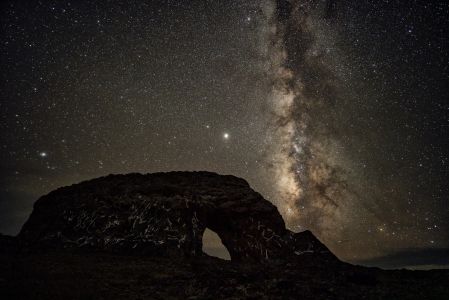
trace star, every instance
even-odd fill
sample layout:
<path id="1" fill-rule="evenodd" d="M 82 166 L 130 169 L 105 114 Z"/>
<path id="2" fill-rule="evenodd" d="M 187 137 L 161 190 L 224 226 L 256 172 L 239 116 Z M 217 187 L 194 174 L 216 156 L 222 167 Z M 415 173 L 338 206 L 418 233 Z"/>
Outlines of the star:
<path id="1" fill-rule="evenodd" d="M 230 136 L 229 133 L 224 133 L 223 136 L 224 139 L 227 140 L 231 137 Z"/>

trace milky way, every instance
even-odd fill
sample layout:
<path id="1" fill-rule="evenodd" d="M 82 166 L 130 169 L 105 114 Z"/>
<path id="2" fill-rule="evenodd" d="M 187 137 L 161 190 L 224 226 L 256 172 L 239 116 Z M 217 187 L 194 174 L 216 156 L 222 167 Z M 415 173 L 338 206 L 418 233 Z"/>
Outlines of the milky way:
<path id="1" fill-rule="evenodd" d="M 448 149 L 449 108 L 447 103 L 449 70 L 448 31 L 449 9 L 445 2 L 355 1 L 270 0 L 258 1 L 198 1 L 144 1 L 131 4 L 127 1 L 65 1 L 26 3 L 3 1 L 1 5 L 1 39 L 0 232 L 16 234 L 28 216 L 36 199 L 58 187 L 112 173 L 149 172 L 176 170 L 206 170 L 243 177 L 267 199 L 277 205 L 289 228 L 296 231 L 310 229 L 343 260 L 360 261 L 393 254 L 449 248 L 448 167 Z"/>
<path id="2" fill-rule="evenodd" d="M 373 126 L 364 120 L 372 118 L 360 104 L 360 95 L 352 81 L 360 80 L 353 73 L 355 63 L 346 51 L 335 17 L 335 4 L 330 1 L 279 1 L 275 4 L 266 3 L 265 12 L 267 16 L 268 73 L 273 82 L 272 94 L 270 99 L 273 117 L 269 137 L 271 147 L 267 160 L 276 182 L 278 206 L 288 225 L 295 230 L 311 229 L 339 252 L 349 243 L 350 247 L 367 247 L 353 242 L 354 236 L 367 235 L 375 236 L 376 243 L 391 242 L 409 235 L 400 229 L 400 224 L 410 223 L 402 214 L 393 218 L 386 217 L 388 213 L 378 207 L 386 208 L 385 200 L 392 196 L 379 179 L 379 171 L 366 169 L 366 163 L 373 163 L 377 154 L 362 149 L 377 147 L 384 147 L 389 141 L 373 144 L 382 140 L 382 134 L 373 139 Z M 401 192 L 410 187 L 397 181 L 396 192 Z M 365 101 L 378 101 L 375 94 L 367 94 Z M 359 135 L 359 132 L 371 132 L 369 139 Z M 435 225 L 429 225 L 430 230 L 435 229 Z M 388 208 L 394 212 L 395 208 Z"/>
<path id="3" fill-rule="evenodd" d="M 347 175 L 351 166 L 339 135 L 335 131 L 336 123 L 340 121 L 335 114 L 337 106 L 343 105 L 339 89 L 342 74 L 337 74 L 335 53 L 329 55 L 329 51 L 336 51 L 334 37 L 335 33 L 325 21 L 324 14 L 327 7 L 324 2 L 316 4 L 298 1 L 292 4 L 279 2 L 276 8 L 267 8 L 271 27 L 269 39 L 271 43 L 269 59 L 273 86 L 271 101 L 273 112 L 270 156 L 273 172 L 277 182 L 279 206 L 289 226 L 298 229 L 311 228 L 326 240 L 341 240 L 345 220 L 354 210 L 354 196 L 351 191 L 355 182 L 350 181 Z"/>

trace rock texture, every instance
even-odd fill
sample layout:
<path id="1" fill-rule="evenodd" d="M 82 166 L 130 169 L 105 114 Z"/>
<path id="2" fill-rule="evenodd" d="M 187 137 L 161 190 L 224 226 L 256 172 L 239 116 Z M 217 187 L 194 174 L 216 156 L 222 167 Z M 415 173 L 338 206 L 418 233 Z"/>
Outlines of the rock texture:
<path id="1" fill-rule="evenodd" d="M 258 193 L 252 190 L 245 180 L 232 176 L 224 176 L 208 172 L 170 172 L 170 173 L 111 175 L 56 190 L 41 198 L 35 203 L 33 212 L 19 234 L 18 239 L 21 246 L 28 249 L 45 248 L 67 248 L 104 250 L 123 253 L 131 253 L 151 255 L 202 256 L 202 238 L 204 230 L 208 227 L 217 233 L 228 250 L 233 261 L 248 260 L 264 261 L 293 259 L 298 256 L 309 255 L 318 255 L 327 261 L 337 258 L 309 232 L 294 233 L 286 229 L 283 220 L 276 207 L 266 200 Z"/>

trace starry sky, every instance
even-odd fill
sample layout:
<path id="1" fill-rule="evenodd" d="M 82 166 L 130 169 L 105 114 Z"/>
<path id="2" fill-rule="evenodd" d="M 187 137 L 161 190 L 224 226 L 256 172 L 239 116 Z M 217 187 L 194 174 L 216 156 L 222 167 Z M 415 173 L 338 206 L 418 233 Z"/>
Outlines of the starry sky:
<path id="1" fill-rule="evenodd" d="M 31 211 L 34 201 L 55 188 L 111 173 L 148 172 L 179 170 L 206 170 L 243 177 L 267 199 L 277 205 L 289 228 L 295 231 L 310 229 L 342 260 L 377 265 L 400 256 L 405 265 L 449 265 L 449 183 L 449 148 L 449 5 L 442 1 L 332 1 L 328 0 L 166 1 L 2 1 L 0 12 L 1 83 L 0 88 L 0 233 L 16 234 Z"/>

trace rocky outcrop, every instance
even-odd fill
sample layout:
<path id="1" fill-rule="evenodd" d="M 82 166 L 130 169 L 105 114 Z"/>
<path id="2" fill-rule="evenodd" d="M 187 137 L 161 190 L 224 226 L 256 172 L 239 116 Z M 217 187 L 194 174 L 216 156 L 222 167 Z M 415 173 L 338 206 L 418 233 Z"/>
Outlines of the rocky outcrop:
<path id="1" fill-rule="evenodd" d="M 420 271 L 384 271 L 379 269 L 354 266 L 340 261 L 309 232 L 294 233 L 286 229 L 283 221 L 275 206 L 265 200 L 242 179 L 205 172 L 171 172 L 171 173 L 115 175 L 99 178 L 56 190 L 38 200 L 30 217 L 17 237 L 0 236 L 0 299 L 299 299 L 448 299 L 449 293 L 447 286 L 449 275 L 448 270 Z M 218 233 L 231 256 L 233 263 L 202 254 L 202 235 L 207 227 Z"/>
<path id="2" fill-rule="evenodd" d="M 127 253 L 186 256 L 203 256 L 202 247 L 202 236 L 205 229 L 210 228 L 219 235 L 230 254 L 232 260 L 253 260 L 260 261 L 283 260 L 312 255 L 329 260 L 337 258 L 309 232 L 294 233 L 286 229 L 284 222 L 276 207 L 266 200 L 258 193 L 252 190 L 245 180 L 232 176 L 224 176 L 208 172 L 171 172 L 169 173 L 110 175 L 55 190 L 37 201 L 30 217 L 23 227 L 18 237 L 19 244 L 26 249 L 46 248 L 57 249 L 91 249 Z"/>

